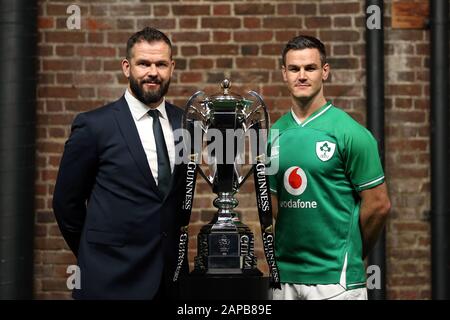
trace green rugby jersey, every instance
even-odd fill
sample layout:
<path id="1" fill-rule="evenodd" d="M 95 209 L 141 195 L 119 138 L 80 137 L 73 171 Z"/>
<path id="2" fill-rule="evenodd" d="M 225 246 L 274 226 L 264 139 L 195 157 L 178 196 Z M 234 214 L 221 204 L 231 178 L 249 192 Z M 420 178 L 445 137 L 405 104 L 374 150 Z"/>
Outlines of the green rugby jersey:
<path id="1" fill-rule="evenodd" d="M 359 124 L 346 113 L 328 102 L 301 123 L 291 111 L 280 118 L 271 128 L 271 162 L 278 160 L 279 170 L 270 177 L 271 192 L 278 196 L 278 213 L 275 232 L 275 247 L 281 282 L 301 284 L 340 284 L 349 289 L 365 286 L 366 275 L 362 258 L 362 241 L 359 225 L 360 191 L 374 187 L 384 182 L 384 175 L 379 156 L 376 141 L 368 130 Z"/>

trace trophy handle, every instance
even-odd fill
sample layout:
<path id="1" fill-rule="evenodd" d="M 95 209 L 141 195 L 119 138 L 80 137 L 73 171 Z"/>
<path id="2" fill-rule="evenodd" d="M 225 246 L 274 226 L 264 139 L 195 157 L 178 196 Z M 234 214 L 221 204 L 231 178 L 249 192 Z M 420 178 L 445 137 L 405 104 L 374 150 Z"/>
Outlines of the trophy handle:
<path id="1" fill-rule="evenodd" d="M 201 95 L 204 95 L 204 92 L 202 91 L 198 91 L 194 93 L 189 99 L 186 104 L 189 107 L 196 98 Z M 185 112 L 186 114 L 187 110 L 187 108 Z"/>
<path id="2" fill-rule="evenodd" d="M 257 92 L 253 91 L 249 91 L 248 94 L 256 98 L 259 102 L 264 111 L 264 118 L 267 119 L 267 123 L 269 126 L 270 122 L 270 119 L 269 114 L 267 110 L 267 106 L 262 98 Z M 256 108 L 247 116 L 249 116 L 254 112 L 255 112 L 260 109 L 258 108 L 260 107 Z"/>
<path id="3" fill-rule="evenodd" d="M 249 113 L 244 115 L 246 120 L 251 117 L 254 113 L 259 111 L 262 109 L 264 114 L 264 118 L 259 120 L 259 121 L 245 127 L 245 131 L 253 127 L 254 126 L 260 126 L 260 124 L 264 123 L 268 126 L 270 122 L 266 104 L 262 98 L 257 92 L 253 91 L 249 91 L 248 94 L 256 98 L 256 100 L 259 105 L 255 108 Z M 252 167 L 240 181 L 238 181 L 238 188 L 240 188 L 250 176 L 251 175 L 253 174 L 254 170 L 253 165 Z M 257 158 L 258 158 L 262 155 L 258 153 Z M 267 153 L 264 149 L 263 154 Z M 265 138 L 267 139 L 267 135 Z"/>
<path id="4" fill-rule="evenodd" d="M 199 97 L 206 94 L 202 91 L 197 91 L 190 97 L 186 104 L 184 115 L 184 119 L 183 123 L 186 124 L 186 120 L 188 119 L 188 113 L 193 110 L 195 111 L 198 116 L 199 114 L 202 120 L 202 124 L 201 127 L 203 132 L 205 133 L 207 129 L 206 125 L 211 112 L 208 106 L 205 104 L 205 111 L 199 110 L 194 104 L 195 100 Z M 202 169 L 199 164 L 199 160 L 202 156 L 197 153 L 195 153 L 191 145 L 191 154 L 194 154 L 198 166 L 197 168 L 198 172 L 212 188 L 213 182 L 213 177 L 208 177 Z M 189 128 L 184 128 L 188 130 L 192 137 L 193 132 L 190 131 Z M 190 140 L 193 141 L 193 139 Z"/>

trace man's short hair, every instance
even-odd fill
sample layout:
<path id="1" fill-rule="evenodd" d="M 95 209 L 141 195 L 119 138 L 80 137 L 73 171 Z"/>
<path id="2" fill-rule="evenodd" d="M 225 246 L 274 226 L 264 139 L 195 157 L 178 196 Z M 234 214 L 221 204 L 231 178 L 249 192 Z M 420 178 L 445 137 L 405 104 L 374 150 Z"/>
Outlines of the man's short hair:
<path id="1" fill-rule="evenodd" d="M 138 32 L 137 32 L 130 37 L 127 42 L 126 54 L 126 58 L 129 60 L 131 57 L 131 51 L 134 45 L 139 42 L 144 41 L 150 42 L 163 41 L 168 45 L 170 49 L 170 57 L 172 60 L 172 46 L 171 42 L 167 36 L 162 32 L 154 28 L 149 27 L 145 27 L 145 28 Z"/>
<path id="2" fill-rule="evenodd" d="M 293 50 L 300 50 L 308 48 L 314 48 L 319 50 L 322 67 L 326 62 L 326 52 L 324 44 L 318 39 L 314 37 L 305 35 L 300 35 L 293 38 L 288 42 L 283 50 L 282 55 L 282 60 L 283 66 L 286 66 L 286 55 L 288 51 Z"/>

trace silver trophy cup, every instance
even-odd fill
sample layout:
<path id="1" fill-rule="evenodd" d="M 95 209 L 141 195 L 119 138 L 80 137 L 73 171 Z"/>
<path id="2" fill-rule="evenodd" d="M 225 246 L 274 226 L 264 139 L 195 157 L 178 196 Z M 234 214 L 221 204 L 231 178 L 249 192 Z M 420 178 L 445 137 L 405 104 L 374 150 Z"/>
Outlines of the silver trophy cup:
<path id="1" fill-rule="evenodd" d="M 202 227 L 198 235 L 198 252 L 194 264 L 194 273 L 205 274 L 242 274 L 259 275 L 263 274 L 257 269 L 257 261 L 254 251 L 254 236 L 249 227 L 242 223 L 234 210 L 239 203 L 235 196 L 246 179 L 254 172 L 256 163 L 262 163 L 265 159 L 267 136 L 269 121 L 267 109 L 261 97 L 256 92 L 250 91 L 245 98 L 230 91 L 231 83 L 226 78 L 221 84 L 222 92 L 209 96 L 200 91 L 194 94 L 187 103 L 183 123 L 185 131 L 190 135 L 190 141 L 198 141 L 187 147 L 190 159 L 198 164 L 203 157 L 207 159 L 208 170 L 204 171 L 199 164 L 198 172 L 207 182 L 217 196 L 213 203 L 218 210 L 212 220 Z M 264 227 L 271 233 L 272 227 L 270 211 L 270 228 Z"/>

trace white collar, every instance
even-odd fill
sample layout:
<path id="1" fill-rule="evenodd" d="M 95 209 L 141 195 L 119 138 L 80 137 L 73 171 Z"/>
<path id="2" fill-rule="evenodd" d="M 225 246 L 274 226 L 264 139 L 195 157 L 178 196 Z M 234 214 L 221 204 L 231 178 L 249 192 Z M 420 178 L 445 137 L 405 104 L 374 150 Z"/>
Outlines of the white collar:
<path id="1" fill-rule="evenodd" d="M 303 123 L 300 120 L 296 115 L 292 107 L 291 110 L 291 114 L 295 121 L 299 126 L 303 127 L 308 123 L 320 116 L 330 109 L 332 105 L 330 101 L 328 101 L 325 105 L 320 108 L 319 109 L 319 110 L 323 108 L 325 108 L 324 109 L 315 115 L 311 117 L 311 115 L 305 119 Z M 313 115 L 315 113 L 314 111 Z"/>
<path id="2" fill-rule="evenodd" d="M 129 107 L 133 117 L 135 121 L 139 121 L 142 117 L 144 117 L 151 108 L 146 105 L 133 96 L 129 90 L 128 91 L 128 87 L 124 95 Z M 166 110 L 165 105 L 165 100 L 164 98 L 160 105 L 155 108 L 161 113 L 161 117 L 165 119 L 168 119 Z"/>
<path id="3" fill-rule="evenodd" d="M 292 107 L 291 109 L 291 114 L 296 123 L 301 126 L 302 124 L 302 123 L 298 117 L 296 115 Z"/>

